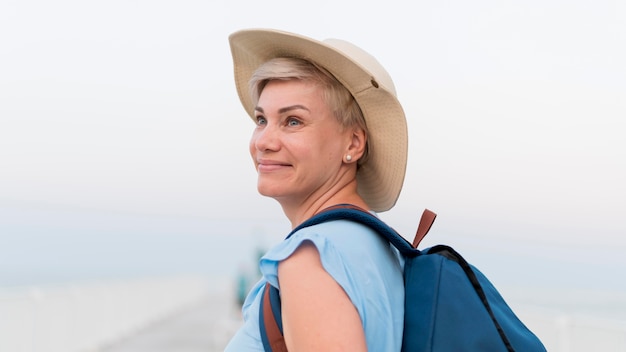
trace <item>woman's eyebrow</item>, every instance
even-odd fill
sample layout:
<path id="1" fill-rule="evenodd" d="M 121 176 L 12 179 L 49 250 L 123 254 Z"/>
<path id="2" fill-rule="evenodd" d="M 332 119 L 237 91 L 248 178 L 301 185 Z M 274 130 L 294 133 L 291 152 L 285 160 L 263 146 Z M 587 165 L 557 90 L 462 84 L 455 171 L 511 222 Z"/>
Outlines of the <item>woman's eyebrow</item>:
<path id="1" fill-rule="evenodd" d="M 298 104 L 297 104 L 295 105 L 294 105 L 286 107 L 279 109 L 279 113 L 284 113 L 293 110 L 299 110 L 297 109 L 305 110 L 310 112 L 310 110 L 306 107 L 302 105 Z"/>
<path id="2" fill-rule="evenodd" d="M 297 109 L 305 110 L 310 112 L 310 110 L 306 107 L 303 105 L 298 104 L 294 105 L 281 108 L 278 112 L 282 114 L 283 113 L 294 110 L 299 110 Z M 257 111 L 261 113 L 264 113 L 263 107 L 257 106 L 255 107 L 255 111 Z"/>

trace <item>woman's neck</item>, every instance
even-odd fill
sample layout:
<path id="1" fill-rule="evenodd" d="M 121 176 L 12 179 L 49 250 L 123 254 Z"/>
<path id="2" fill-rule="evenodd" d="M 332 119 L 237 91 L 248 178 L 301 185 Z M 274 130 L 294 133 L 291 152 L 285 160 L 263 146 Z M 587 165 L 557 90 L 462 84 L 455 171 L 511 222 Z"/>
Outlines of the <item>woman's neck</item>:
<path id="1" fill-rule="evenodd" d="M 303 222 L 328 207 L 339 204 L 352 204 L 367 210 L 371 209 L 357 192 L 356 180 L 346 185 L 336 192 L 327 192 L 321 197 L 314 199 L 307 199 L 303 201 L 298 201 L 290 202 L 284 199 L 282 200 L 277 199 L 281 205 L 285 214 L 291 223 L 292 229 L 296 227 Z"/>

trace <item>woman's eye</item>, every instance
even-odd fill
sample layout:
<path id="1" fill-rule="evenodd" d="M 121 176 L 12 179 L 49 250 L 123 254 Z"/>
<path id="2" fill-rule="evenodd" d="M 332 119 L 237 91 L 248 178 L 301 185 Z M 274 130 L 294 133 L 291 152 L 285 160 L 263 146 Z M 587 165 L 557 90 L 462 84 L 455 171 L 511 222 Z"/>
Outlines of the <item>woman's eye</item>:
<path id="1" fill-rule="evenodd" d="M 300 121 L 294 118 L 290 118 L 289 120 L 288 118 L 287 124 L 290 126 L 297 126 L 301 124 Z"/>
<path id="2" fill-rule="evenodd" d="M 256 117 L 257 125 L 265 125 L 266 123 L 266 119 L 262 116 L 258 116 Z"/>

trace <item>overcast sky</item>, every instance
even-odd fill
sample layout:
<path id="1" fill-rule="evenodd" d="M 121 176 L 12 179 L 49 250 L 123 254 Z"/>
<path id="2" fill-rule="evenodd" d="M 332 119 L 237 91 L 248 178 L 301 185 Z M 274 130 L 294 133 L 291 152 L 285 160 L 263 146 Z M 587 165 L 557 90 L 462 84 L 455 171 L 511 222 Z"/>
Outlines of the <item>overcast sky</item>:
<path id="1" fill-rule="evenodd" d="M 439 213 L 438 224 L 444 232 L 530 241 L 537 244 L 626 248 L 626 143 L 624 121 L 626 114 L 626 9 L 623 1 L 485 1 L 318 1 L 301 4 L 293 1 L 3 1 L 0 6 L 0 209 L 61 208 L 192 218 L 238 218 L 286 224 L 277 204 L 256 194 L 256 178 L 246 146 L 253 126 L 236 98 L 227 36 L 238 29 L 258 27 L 284 29 L 319 39 L 334 37 L 351 41 L 373 54 L 390 72 L 408 117 L 410 142 L 409 165 L 404 189 L 396 208 L 381 215 L 403 233 L 412 233 L 425 206 Z"/>

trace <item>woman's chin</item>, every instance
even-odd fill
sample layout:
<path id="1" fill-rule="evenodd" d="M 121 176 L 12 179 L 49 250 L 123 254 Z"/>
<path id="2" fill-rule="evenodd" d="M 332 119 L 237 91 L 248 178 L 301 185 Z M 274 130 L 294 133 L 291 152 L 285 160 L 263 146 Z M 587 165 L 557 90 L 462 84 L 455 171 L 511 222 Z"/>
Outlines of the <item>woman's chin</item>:
<path id="1" fill-rule="evenodd" d="M 257 189 L 259 193 L 263 196 L 273 198 L 280 198 L 283 193 L 279 188 L 275 187 L 270 187 L 266 186 L 258 185 Z"/>

